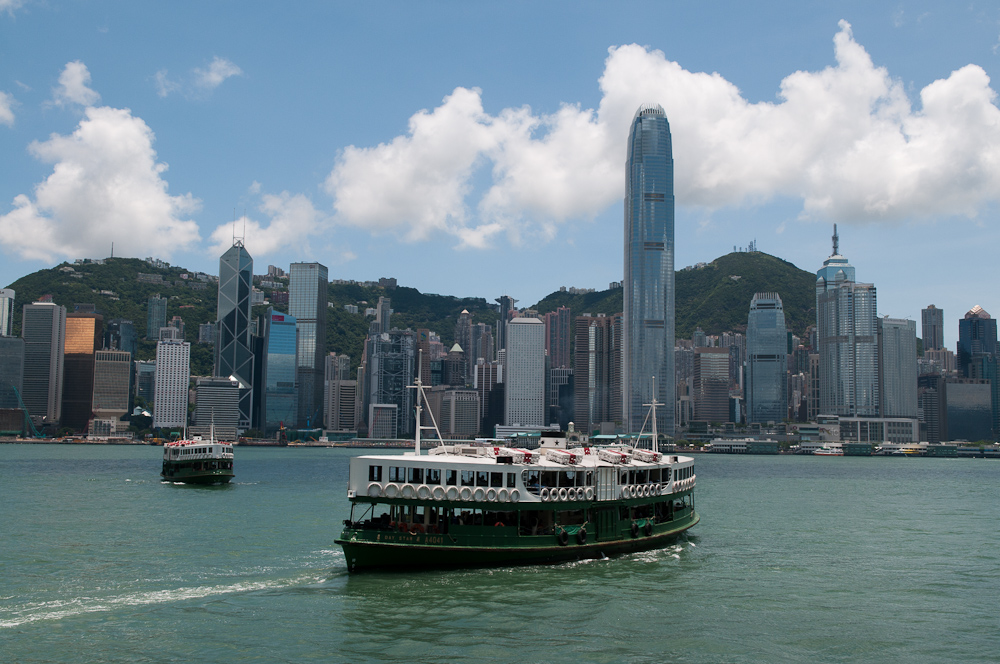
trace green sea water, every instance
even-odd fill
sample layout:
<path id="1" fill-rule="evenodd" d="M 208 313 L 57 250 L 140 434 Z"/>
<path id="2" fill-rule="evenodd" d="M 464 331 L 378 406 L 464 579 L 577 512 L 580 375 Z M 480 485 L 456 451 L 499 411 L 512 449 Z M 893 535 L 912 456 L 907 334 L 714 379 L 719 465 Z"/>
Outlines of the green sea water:
<path id="1" fill-rule="evenodd" d="M 159 482 L 160 448 L 0 444 L 0 662 L 996 662 L 1000 657 L 1000 460 L 698 455 L 696 505 L 703 521 L 673 545 L 660 551 L 550 566 L 410 573 L 347 574 L 342 552 L 332 543 L 346 514 L 347 460 L 356 450 L 237 448 L 234 484 L 221 487 L 189 487 Z"/>

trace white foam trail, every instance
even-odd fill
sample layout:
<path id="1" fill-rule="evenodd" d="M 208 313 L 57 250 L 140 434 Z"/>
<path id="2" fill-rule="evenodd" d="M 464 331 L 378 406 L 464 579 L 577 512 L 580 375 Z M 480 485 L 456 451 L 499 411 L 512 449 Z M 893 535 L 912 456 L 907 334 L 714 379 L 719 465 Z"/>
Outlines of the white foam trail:
<path id="1" fill-rule="evenodd" d="M 105 598 L 85 597 L 54 601 L 25 606 L 20 609 L 23 615 L 0 620 L 0 628 L 16 627 L 24 624 L 46 620 L 55 620 L 90 613 L 106 611 L 125 606 L 140 606 L 190 600 L 213 596 L 243 593 L 276 588 L 282 588 L 321 582 L 326 577 L 313 575 L 305 575 L 290 579 L 263 581 L 245 581 L 227 585 L 202 586 L 152 591 Z"/>

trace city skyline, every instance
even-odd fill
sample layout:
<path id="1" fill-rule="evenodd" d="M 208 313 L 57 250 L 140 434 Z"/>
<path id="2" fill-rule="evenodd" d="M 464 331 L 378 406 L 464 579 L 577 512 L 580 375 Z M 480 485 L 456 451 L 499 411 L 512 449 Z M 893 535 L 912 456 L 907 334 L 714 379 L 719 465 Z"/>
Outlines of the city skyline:
<path id="1" fill-rule="evenodd" d="M 388 272 L 423 291 L 461 295 L 504 292 L 533 302 L 562 285 L 600 288 L 623 277 L 606 249 L 617 241 L 627 120 L 640 102 L 663 104 L 674 129 L 678 164 L 677 267 L 707 261 L 754 240 L 760 249 L 810 270 L 832 222 L 842 224 L 845 250 L 880 288 L 881 314 L 915 319 L 932 302 L 951 318 L 975 305 L 1000 310 L 986 279 L 968 280 L 948 270 L 970 247 L 996 242 L 996 134 L 997 17 L 971 6 L 956 10 L 943 3 L 872 8 L 862 4 L 792 12 L 782 3 L 718 13 L 697 7 L 647 7 L 640 26 L 617 6 L 567 13 L 563 5 L 468 8 L 460 13 L 434 6 L 400 7 L 389 19 L 360 7 L 299 5 L 267 23 L 253 5 L 236 15 L 208 6 L 145 7 L 45 4 L 30 0 L 5 5 L 0 28 L 8 52 L 0 71 L 0 147 L 9 158 L 0 167 L 0 230 L 8 237 L 0 284 L 63 259 L 109 255 L 152 255 L 205 272 L 237 233 L 262 265 L 318 261 L 330 266 L 330 278 L 375 279 Z M 101 199 L 102 174 L 133 174 L 122 196 Z M 940 265 L 937 280 L 915 283 L 903 276 L 914 261 Z M 560 275 L 549 282 L 530 274 L 539 261 L 556 261 Z M 114 135 L 138 150 L 116 157 L 101 140 Z M 501 278 L 479 268 L 496 252 L 508 266 Z M 499 40 L 505 28 L 523 36 L 516 50 Z M 286 22 L 297 27 L 295 49 L 280 34 Z M 248 47 L 240 34 L 261 34 L 267 47 Z M 80 181 L 56 181 L 72 165 L 80 165 Z M 367 37 L 377 28 L 386 37 L 374 52 Z M 815 108 L 828 109 L 829 123 L 816 123 Z M 183 51 L 173 43 L 180 29 L 188 36 Z M 427 270 L 423 262 L 449 265 L 449 271 Z M 948 325 L 945 346 L 953 347 L 956 333 Z M 905 162 L 916 180 L 890 165 Z M 947 192 L 918 182 L 949 183 Z M 651 74 L 639 82 L 628 71 Z"/>

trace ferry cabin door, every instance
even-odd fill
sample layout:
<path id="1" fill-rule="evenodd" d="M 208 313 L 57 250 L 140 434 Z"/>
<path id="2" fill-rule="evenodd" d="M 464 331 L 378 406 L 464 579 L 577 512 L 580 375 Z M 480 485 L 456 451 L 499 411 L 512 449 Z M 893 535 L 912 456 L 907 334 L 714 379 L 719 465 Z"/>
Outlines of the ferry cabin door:
<path id="1" fill-rule="evenodd" d="M 597 480 L 596 495 L 599 506 L 601 501 L 612 501 L 617 498 L 618 490 L 618 475 L 615 467 L 597 467 Z M 595 511 L 597 535 L 598 541 L 617 539 L 617 522 L 614 507 L 598 507 Z"/>

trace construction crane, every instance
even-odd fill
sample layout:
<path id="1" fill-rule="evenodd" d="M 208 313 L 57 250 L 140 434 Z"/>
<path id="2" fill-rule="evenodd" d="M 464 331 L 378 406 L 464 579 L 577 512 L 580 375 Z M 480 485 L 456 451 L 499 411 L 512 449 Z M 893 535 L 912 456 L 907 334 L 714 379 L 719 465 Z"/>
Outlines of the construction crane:
<path id="1" fill-rule="evenodd" d="M 34 425 L 29 413 L 17 388 L 12 383 L 10 385 L 16 396 L 21 409 L 24 413 L 28 428 L 30 431 L 33 438 L 44 438 L 45 436 L 38 431 Z"/>

